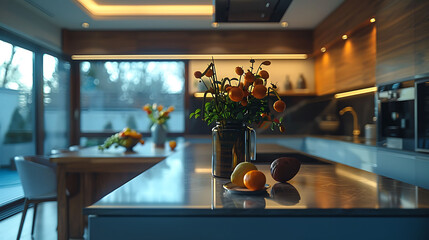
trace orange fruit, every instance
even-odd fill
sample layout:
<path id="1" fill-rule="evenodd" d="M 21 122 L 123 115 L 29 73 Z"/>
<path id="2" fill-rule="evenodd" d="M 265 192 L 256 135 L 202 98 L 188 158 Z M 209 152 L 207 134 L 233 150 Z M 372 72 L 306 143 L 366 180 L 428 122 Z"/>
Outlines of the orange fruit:
<path id="1" fill-rule="evenodd" d="M 261 65 L 270 65 L 272 63 L 269 61 L 265 61 L 261 63 L 263 64 Z"/>
<path id="2" fill-rule="evenodd" d="M 254 85 L 262 85 L 263 84 L 263 80 L 259 78 L 255 80 Z"/>
<path id="3" fill-rule="evenodd" d="M 286 106 L 285 102 L 281 100 L 278 100 L 274 103 L 273 107 L 275 111 L 279 112 L 283 112 L 285 110 Z"/>
<path id="4" fill-rule="evenodd" d="M 197 78 L 201 78 L 203 76 L 201 72 L 200 71 L 196 71 L 195 73 L 194 71 L 194 77 Z"/>
<path id="5" fill-rule="evenodd" d="M 173 150 L 175 149 L 177 145 L 176 141 L 172 140 L 170 142 L 169 140 L 169 145 L 172 151 Z"/>
<path id="6" fill-rule="evenodd" d="M 259 72 L 259 76 L 260 76 L 264 79 L 268 79 L 269 77 L 269 73 L 265 70 L 263 70 Z"/>
<path id="7" fill-rule="evenodd" d="M 247 81 L 251 83 L 253 83 L 255 79 L 255 77 L 252 72 L 248 71 L 248 73 L 247 71 L 244 78 L 246 82 Z"/>
<path id="8" fill-rule="evenodd" d="M 214 76 L 213 75 L 213 70 L 212 69 L 208 69 L 206 73 L 205 72 L 205 76 L 210 77 Z"/>
<path id="9" fill-rule="evenodd" d="M 243 106 L 247 106 L 248 105 L 248 101 L 245 99 L 241 101 L 241 105 Z"/>
<path id="10" fill-rule="evenodd" d="M 235 102 L 238 102 L 242 100 L 244 96 L 244 93 L 242 89 L 238 87 L 231 87 L 231 88 L 228 93 L 230 99 Z"/>
<path id="11" fill-rule="evenodd" d="M 241 74 L 242 76 L 244 72 L 242 68 L 240 67 L 236 67 L 235 70 L 236 74 L 241 76 Z"/>
<path id="12" fill-rule="evenodd" d="M 251 170 L 245 174 L 243 180 L 244 184 L 248 189 L 253 191 L 260 190 L 264 188 L 266 182 L 266 178 L 263 172 L 256 170 Z"/>
<path id="13" fill-rule="evenodd" d="M 254 85 L 253 91 L 252 93 L 255 98 L 260 99 L 264 98 L 266 96 L 267 88 L 265 86 L 261 85 L 256 85 L 255 87 Z"/>

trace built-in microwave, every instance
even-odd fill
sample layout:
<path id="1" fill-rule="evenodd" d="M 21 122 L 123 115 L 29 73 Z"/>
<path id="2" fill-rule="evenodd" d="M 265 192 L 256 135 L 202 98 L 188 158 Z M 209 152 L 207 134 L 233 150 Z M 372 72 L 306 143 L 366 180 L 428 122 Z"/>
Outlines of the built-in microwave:
<path id="1" fill-rule="evenodd" d="M 429 152 L 429 78 L 423 78 L 425 79 L 416 80 L 415 83 L 416 94 L 415 109 L 416 109 L 415 114 L 415 135 L 416 151 L 425 152 Z"/>

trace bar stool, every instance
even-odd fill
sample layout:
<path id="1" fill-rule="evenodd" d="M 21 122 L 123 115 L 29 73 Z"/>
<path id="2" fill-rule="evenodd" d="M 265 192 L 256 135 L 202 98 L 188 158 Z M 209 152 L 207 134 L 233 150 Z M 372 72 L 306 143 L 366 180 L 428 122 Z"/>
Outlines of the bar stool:
<path id="1" fill-rule="evenodd" d="M 17 239 L 20 239 L 22 230 L 29 204 L 34 203 L 34 209 L 31 236 L 33 236 L 36 217 L 37 209 L 37 205 L 42 202 L 51 201 L 56 201 L 57 197 L 57 183 L 55 165 L 49 162 L 49 158 L 42 156 L 16 156 L 14 159 L 18 173 L 19 174 L 24 192 L 25 204 L 18 232 Z"/>

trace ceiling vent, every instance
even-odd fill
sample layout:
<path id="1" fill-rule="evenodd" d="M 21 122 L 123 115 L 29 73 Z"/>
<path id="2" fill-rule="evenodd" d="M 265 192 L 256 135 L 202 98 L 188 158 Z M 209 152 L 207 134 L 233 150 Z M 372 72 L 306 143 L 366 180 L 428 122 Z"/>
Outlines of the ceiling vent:
<path id="1" fill-rule="evenodd" d="M 288 8 L 292 0 L 215 0 L 215 22 L 280 22 L 280 21 Z"/>

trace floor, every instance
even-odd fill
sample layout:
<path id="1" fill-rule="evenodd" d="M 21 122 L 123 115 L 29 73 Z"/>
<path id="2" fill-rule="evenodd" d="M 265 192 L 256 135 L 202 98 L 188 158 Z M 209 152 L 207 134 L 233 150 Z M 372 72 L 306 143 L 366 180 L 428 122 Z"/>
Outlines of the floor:
<path id="1" fill-rule="evenodd" d="M 17 171 L 13 170 L 5 169 L 0 169 L 0 206 L 4 205 L 13 201 L 19 199 L 23 197 L 23 192 L 20 181 Z"/>
<path id="2" fill-rule="evenodd" d="M 34 234 L 34 240 L 53 240 L 57 239 L 57 206 L 56 202 L 47 202 L 41 203 L 38 207 L 35 227 Z M 20 213 L 0 221 L 0 240 L 11 240 L 16 239 L 21 218 L 22 213 Z M 24 224 L 21 237 L 22 240 L 31 240 L 31 227 L 33 215 L 33 208 L 28 210 Z"/>

